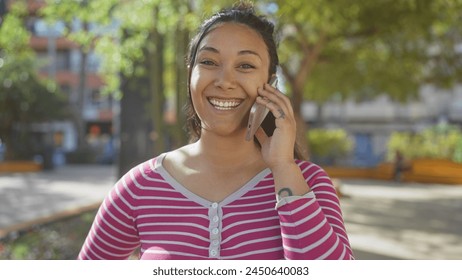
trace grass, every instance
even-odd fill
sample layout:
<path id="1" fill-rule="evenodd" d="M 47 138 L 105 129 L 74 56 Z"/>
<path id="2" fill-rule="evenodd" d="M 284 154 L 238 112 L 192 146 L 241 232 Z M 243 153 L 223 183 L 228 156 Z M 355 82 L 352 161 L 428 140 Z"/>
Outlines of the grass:
<path id="1" fill-rule="evenodd" d="M 0 240 L 0 260 L 71 260 L 76 259 L 82 245 L 88 233 L 96 213 L 96 210 L 83 213 L 82 214 L 46 224 L 36 226 L 25 231 L 11 233 L 6 237 Z"/>

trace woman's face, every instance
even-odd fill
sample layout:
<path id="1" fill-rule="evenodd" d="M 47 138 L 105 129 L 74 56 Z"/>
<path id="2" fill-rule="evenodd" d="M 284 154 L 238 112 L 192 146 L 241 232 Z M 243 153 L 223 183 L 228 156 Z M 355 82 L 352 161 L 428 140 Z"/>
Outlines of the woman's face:
<path id="1" fill-rule="evenodd" d="M 193 105 L 202 123 L 202 135 L 210 131 L 222 135 L 244 134 L 249 112 L 257 96 L 257 88 L 268 82 L 269 56 L 266 45 L 258 33 L 245 25 L 233 23 L 225 23 L 216 27 L 202 39 L 197 51 L 196 60 L 191 73 L 190 88 Z"/>

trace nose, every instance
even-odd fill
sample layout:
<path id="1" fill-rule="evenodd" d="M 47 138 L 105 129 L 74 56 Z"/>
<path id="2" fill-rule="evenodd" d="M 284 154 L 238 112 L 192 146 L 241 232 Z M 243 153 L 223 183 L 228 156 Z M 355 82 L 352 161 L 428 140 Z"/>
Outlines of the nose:
<path id="1" fill-rule="evenodd" d="M 233 72 L 232 69 L 225 68 L 221 68 L 220 71 L 219 70 L 215 79 L 214 85 L 224 90 L 231 89 L 235 87 L 235 77 Z"/>

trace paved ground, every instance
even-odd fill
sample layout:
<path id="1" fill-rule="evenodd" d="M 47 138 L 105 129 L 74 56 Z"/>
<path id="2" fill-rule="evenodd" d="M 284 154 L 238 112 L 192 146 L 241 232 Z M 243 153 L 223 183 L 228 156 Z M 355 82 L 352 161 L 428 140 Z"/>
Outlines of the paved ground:
<path id="1" fill-rule="evenodd" d="M 341 201 L 349 237 L 357 259 L 462 259 L 462 186 L 410 184 L 398 184 L 393 182 L 356 180 L 342 180 L 341 190 L 345 195 Z M 65 166 L 49 172 L 13 174 L 0 174 L 0 238 L 10 231 L 27 227 L 37 223 L 49 221 L 70 214 L 97 207 L 117 179 L 115 167 L 109 166 L 94 165 L 92 166 Z"/>
<path id="2" fill-rule="evenodd" d="M 452 259 L 462 259 L 462 186 L 413 184 L 402 184 L 391 182 L 381 181 L 343 180 L 341 190 L 347 195 L 341 201 L 350 241 L 358 259 Z"/>
<path id="3" fill-rule="evenodd" d="M 97 207 L 116 181 L 116 170 L 115 166 L 93 165 L 88 166 L 82 165 L 68 165 L 54 170 L 35 173 L 0 174 L 0 238 L 11 231 L 23 229 L 35 224 L 48 221 Z"/>

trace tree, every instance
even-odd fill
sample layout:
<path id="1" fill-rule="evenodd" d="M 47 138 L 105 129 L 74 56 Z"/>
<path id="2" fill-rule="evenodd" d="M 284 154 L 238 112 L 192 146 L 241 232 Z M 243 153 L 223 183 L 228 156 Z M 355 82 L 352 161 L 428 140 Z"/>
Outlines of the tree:
<path id="1" fill-rule="evenodd" d="M 118 26 L 116 34 L 108 34 L 97 41 L 96 50 L 104 57 L 102 71 L 108 82 L 107 90 L 115 92 L 121 91 L 121 112 L 119 174 L 121 175 L 134 165 L 149 158 L 154 154 L 159 154 L 171 148 L 171 143 L 185 141 L 183 135 L 178 128 L 178 122 L 167 124 L 164 118 L 165 108 L 167 99 L 175 101 L 183 99 L 177 94 L 182 85 L 186 94 L 186 85 L 185 80 L 186 70 L 184 63 L 180 65 L 174 53 L 179 52 L 183 53 L 186 45 L 187 30 L 179 24 L 181 14 L 187 18 L 189 8 L 186 1 L 127 1 L 114 5 L 111 9 L 111 20 L 117 22 Z M 127 14 L 127 9 L 133 13 Z"/>
<path id="2" fill-rule="evenodd" d="M 420 86 L 429 82 L 437 85 L 448 86 L 461 79 L 462 53 L 454 48 L 461 43 L 461 29 L 460 25 L 462 6 L 462 1 L 435 1 L 431 0 L 413 1 L 404 0 L 394 1 L 385 0 L 369 1 L 332 1 L 314 0 L 310 1 L 267 1 L 278 25 L 281 38 L 280 52 L 283 72 L 288 82 L 288 90 L 292 95 L 296 115 L 300 121 L 302 100 L 310 100 L 319 104 L 319 114 L 323 104 L 334 96 L 340 96 L 344 99 L 351 98 L 358 100 L 370 98 L 384 93 L 395 100 L 406 102 L 416 97 Z M 299 121 L 299 126 L 305 126 Z M 301 135 L 305 134 L 302 129 Z"/>
<path id="3" fill-rule="evenodd" d="M 20 134 L 27 134 L 30 130 L 30 125 L 34 123 L 50 121 L 54 119 L 65 117 L 65 100 L 62 94 L 58 90 L 55 84 L 38 76 L 38 67 L 34 53 L 29 46 L 29 33 L 25 30 L 22 18 L 25 16 L 26 8 L 21 2 L 11 6 L 10 12 L 6 15 L 0 28 L 0 81 L 3 81 L 0 85 L 0 138 L 6 145 L 6 154 L 5 158 L 9 160 L 25 158 L 30 158 L 33 156 L 29 153 L 21 154 L 15 147 L 19 147 L 19 143 L 14 143 L 13 138 L 13 132 L 14 128 L 18 129 Z"/>
<path id="4" fill-rule="evenodd" d="M 289 63 L 293 56 L 284 65 L 285 71 L 290 81 L 294 80 L 294 88 L 307 90 L 305 97 L 321 101 L 328 99 L 337 91 L 346 96 L 368 94 L 376 95 L 385 93 L 396 100 L 407 101 L 416 91 L 421 84 L 430 81 L 441 85 L 444 81 L 438 78 L 444 70 L 439 67 L 451 61 L 460 61 L 460 54 L 454 53 L 454 48 L 460 41 L 460 28 L 457 24 L 461 17 L 462 5 L 461 1 L 392 1 L 380 1 L 347 3 L 343 1 L 310 1 L 308 6 L 303 3 L 303 8 L 296 5 L 297 1 L 282 5 L 277 14 L 283 19 L 281 25 L 284 30 L 291 29 L 298 32 L 286 32 L 282 49 L 286 58 L 289 51 L 294 51 L 299 57 L 295 67 Z M 431 48 L 446 46 L 450 53 L 431 53 Z M 444 61 L 435 63 L 436 55 Z M 461 78 L 453 75 L 452 79 Z"/>
<path id="5" fill-rule="evenodd" d="M 301 128 L 305 125 L 300 117 L 302 101 L 307 99 L 318 103 L 320 107 L 334 96 L 359 100 L 373 97 L 380 94 L 386 94 L 397 100 L 406 101 L 416 96 L 419 86 L 426 82 L 443 85 L 451 85 L 457 76 L 460 80 L 460 54 L 452 48 L 450 52 L 441 50 L 446 47 L 455 45 L 461 33 L 458 23 L 462 4 L 456 0 L 403 0 L 393 1 L 387 0 L 347 2 L 339 0 L 327 1 L 320 0 L 268 1 L 261 0 L 256 2 L 258 8 L 273 16 L 281 38 L 280 53 L 283 73 L 288 86 L 285 90 L 292 97 L 296 114 Z M 89 21 L 104 25 L 116 24 L 114 32 L 101 33 L 93 38 L 96 51 L 103 56 L 102 73 L 106 76 L 107 92 L 118 92 L 118 96 L 122 96 L 122 120 L 128 116 L 133 120 L 122 124 L 121 149 L 126 158 L 121 160 L 121 173 L 133 163 L 126 164 L 129 157 L 132 162 L 138 162 L 166 150 L 172 141 L 181 145 L 186 141 L 182 127 L 184 123 L 183 114 L 180 109 L 186 99 L 186 71 L 184 62 L 189 31 L 198 27 L 202 15 L 208 15 L 236 1 L 195 1 L 181 0 L 163 1 L 157 0 L 135 1 L 95 0 L 88 2 Z M 167 100 L 174 102 L 176 110 L 176 122 L 169 124 L 164 121 L 165 104 Z M 124 106 L 124 98 L 134 98 L 136 110 Z M 75 15 L 79 7 L 65 10 L 67 15 Z M 63 5 L 65 1 L 50 1 L 49 5 Z M 305 131 L 301 129 L 300 137 L 304 140 Z"/>
<path id="6" fill-rule="evenodd" d="M 85 123 L 83 117 L 83 110 L 85 97 L 85 93 L 87 89 L 87 65 L 88 57 L 93 47 L 93 43 L 98 34 L 95 30 L 90 30 L 90 25 L 98 19 L 103 17 L 101 13 L 112 1 L 100 1 L 76 0 L 77 1 L 47 0 L 47 5 L 38 12 L 50 23 L 63 22 L 65 26 L 62 36 L 66 37 L 70 40 L 75 43 L 80 53 L 80 58 L 77 93 L 77 101 L 72 108 L 72 118 L 76 127 L 78 136 L 77 143 L 79 152 L 85 150 L 87 144 L 85 139 L 86 135 L 85 130 Z"/>
<path id="7" fill-rule="evenodd" d="M 135 164 L 172 148 L 185 144 L 187 140 L 184 128 L 185 120 L 182 108 L 186 102 L 187 94 L 186 76 L 187 72 L 185 61 L 190 29 L 198 27 L 199 21 L 198 10 L 205 12 L 215 10 L 218 4 L 205 1 L 187 1 L 183 0 L 163 1 L 152 0 L 148 1 L 92 1 L 96 7 L 99 2 L 104 2 L 108 5 L 97 14 L 107 14 L 107 18 L 102 17 L 94 19 L 101 23 L 117 22 L 117 30 L 112 33 L 102 34 L 96 41 L 95 48 L 97 52 L 103 56 L 102 72 L 106 79 L 107 84 L 106 91 L 118 94 L 121 98 L 121 113 L 119 174 L 121 175 Z"/>

